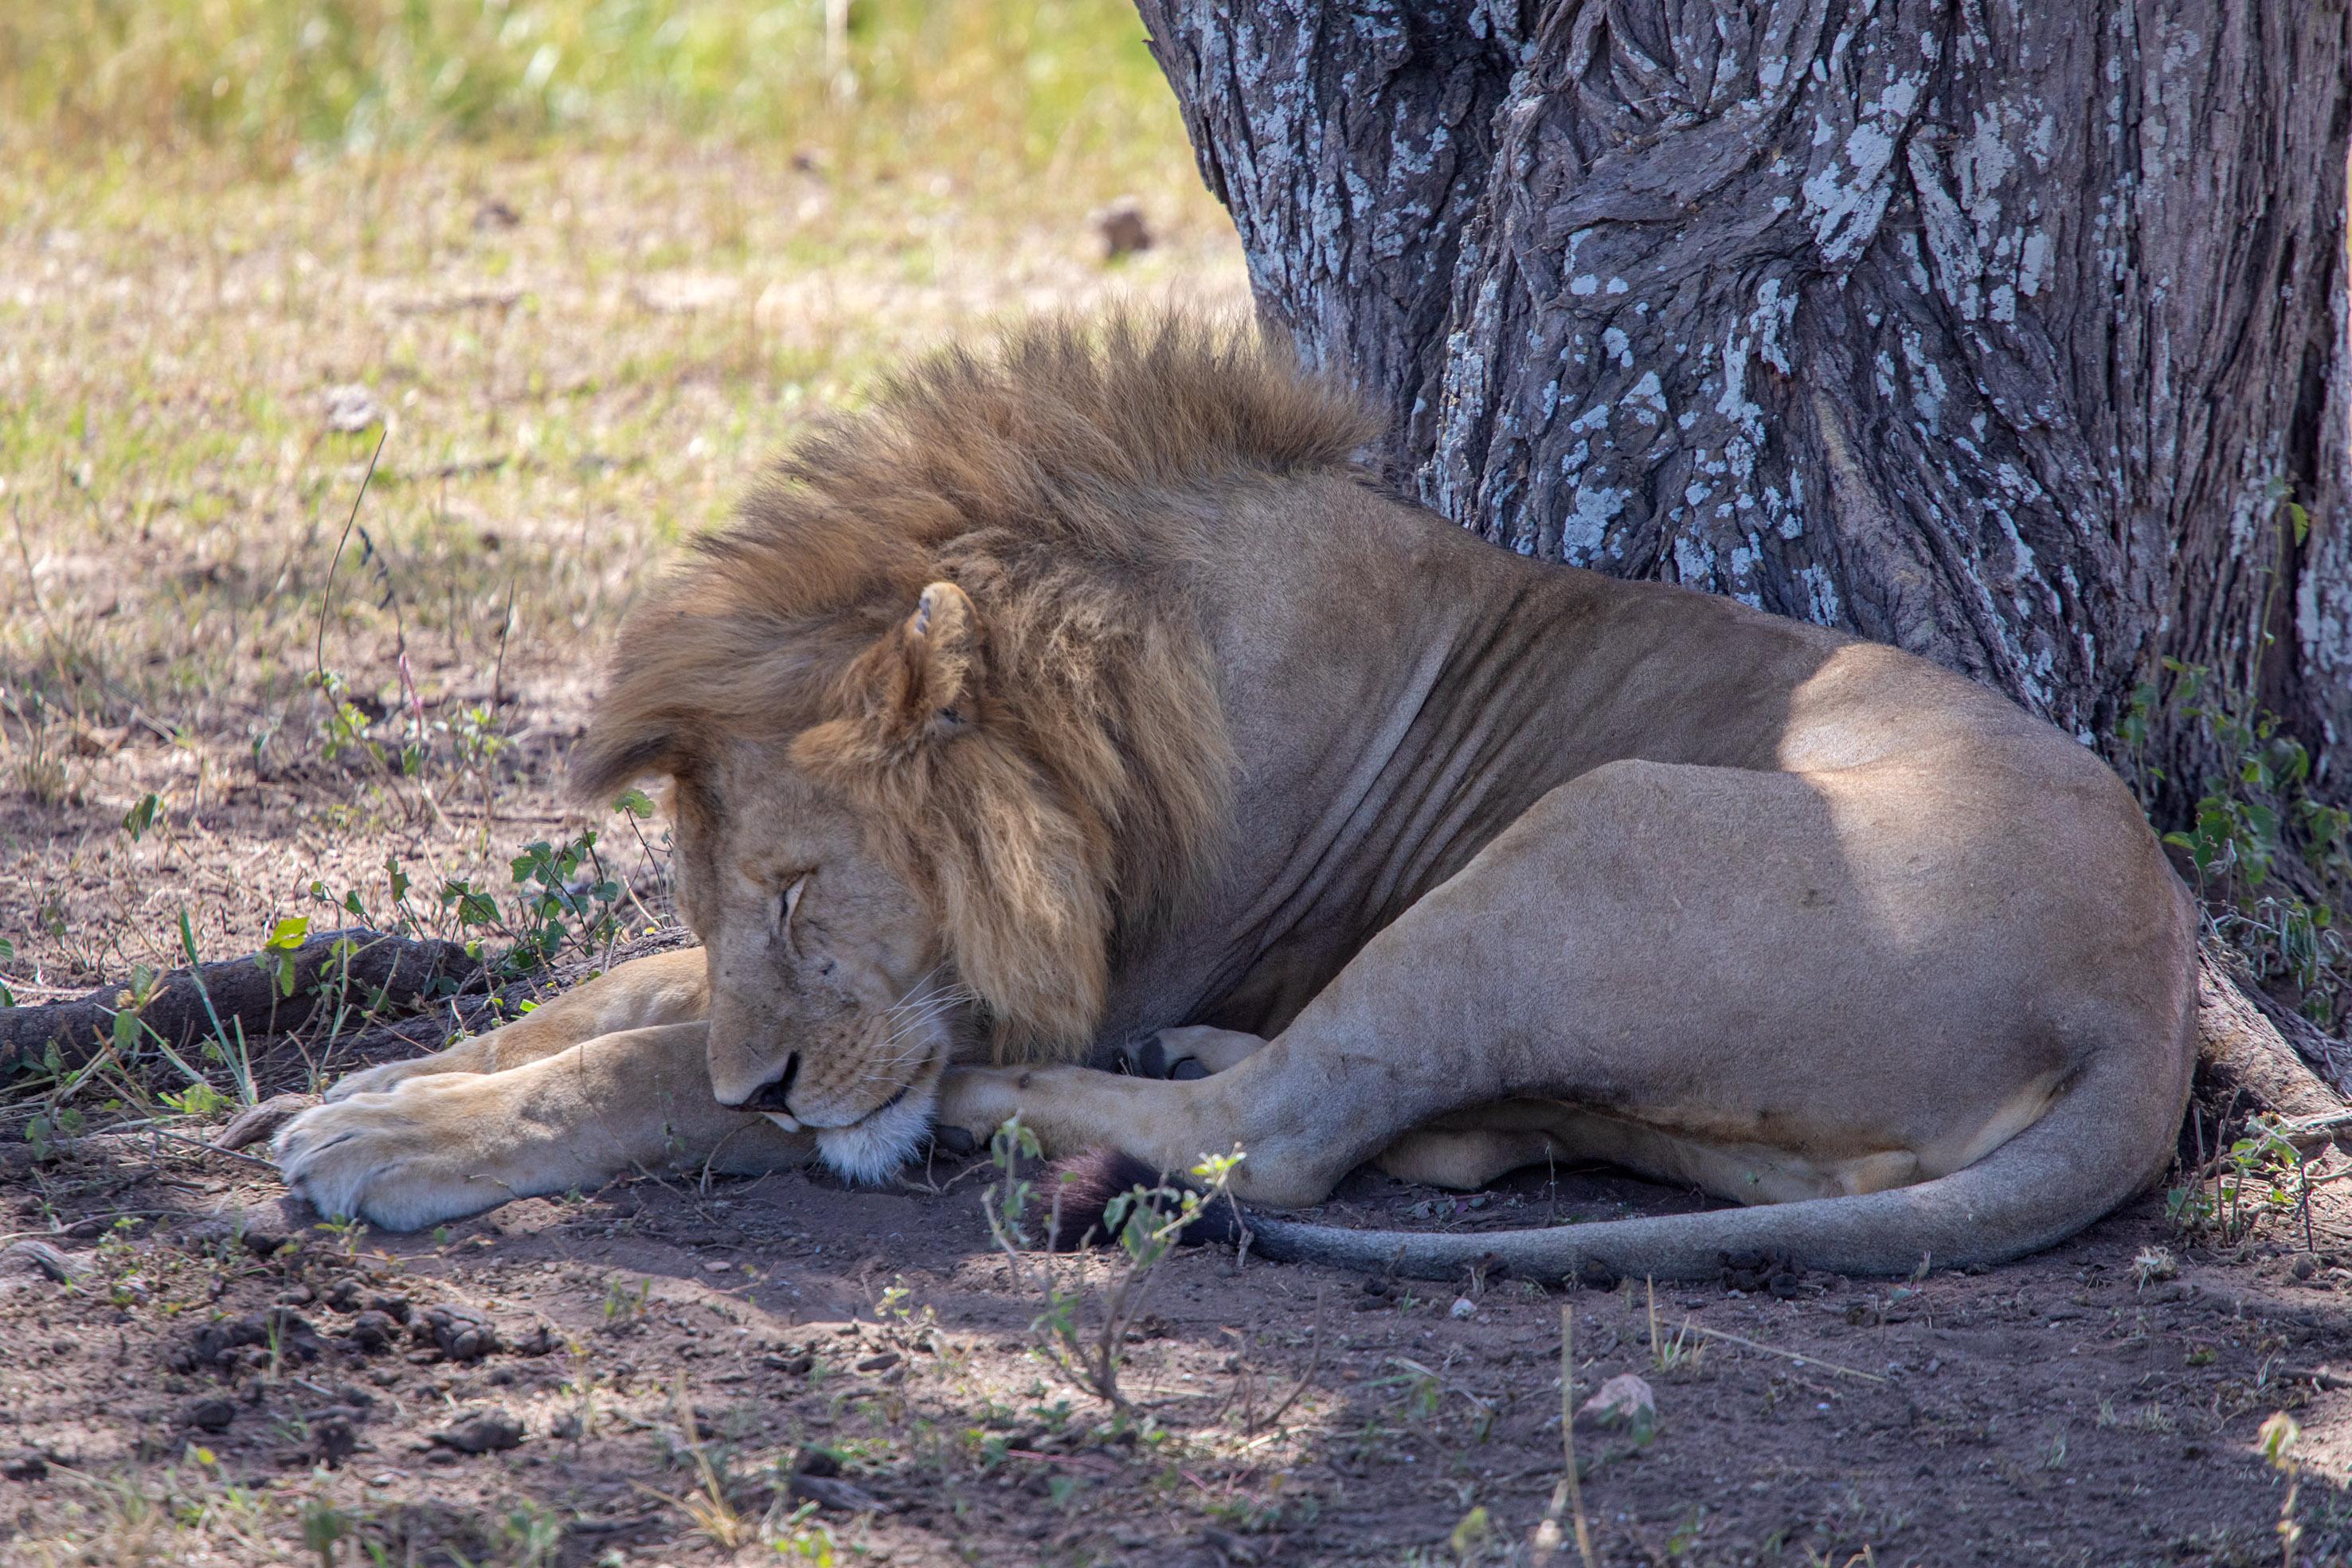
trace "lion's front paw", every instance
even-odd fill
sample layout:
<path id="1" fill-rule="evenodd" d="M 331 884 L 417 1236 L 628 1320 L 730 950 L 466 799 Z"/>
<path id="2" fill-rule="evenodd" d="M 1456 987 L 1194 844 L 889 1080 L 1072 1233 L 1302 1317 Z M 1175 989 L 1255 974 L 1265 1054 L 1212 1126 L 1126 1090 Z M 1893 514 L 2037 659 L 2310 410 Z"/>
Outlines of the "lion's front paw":
<path id="1" fill-rule="evenodd" d="M 410 1230 L 481 1211 L 518 1195 L 490 1169 L 462 1103 L 466 1092 L 483 1082 L 478 1074 L 436 1074 L 401 1085 L 393 1092 L 360 1092 L 299 1113 L 279 1132 L 271 1147 L 287 1185 L 330 1218 L 355 1217 L 389 1230 Z"/>

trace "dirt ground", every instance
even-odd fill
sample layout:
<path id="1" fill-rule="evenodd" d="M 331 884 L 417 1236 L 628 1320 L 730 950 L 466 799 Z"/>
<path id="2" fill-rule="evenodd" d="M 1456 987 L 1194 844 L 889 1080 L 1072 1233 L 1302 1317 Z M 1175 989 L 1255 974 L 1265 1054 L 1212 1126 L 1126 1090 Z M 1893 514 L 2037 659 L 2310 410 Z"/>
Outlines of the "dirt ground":
<path id="1" fill-rule="evenodd" d="M 0 1558 L 32 1563 L 320 1561 L 302 1542 L 345 1531 L 327 1562 L 706 1563 L 760 1561 L 1169 1564 L 1523 1563 L 1560 1479 L 1560 1330 L 1573 1312 L 1577 1397 L 1631 1372 L 1654 1391 L 1653 1433 L 1579 1424 L 1582 1503 L 1598 1561 L 1613 1563 L 2276 1563 L 2284 1518 L 2301 1531 L 2292 1562 L 2352 1562 L 2352 1211 L 2334 1186 L 2288 1216 L 2226 1259 L 2183 1248 L 2153 1197 L 2035 1260 L 1977 1274 L 1933 1270 L 1912 1281 L 1749 1276 L 1748 1287 L 1387 1282 L 1191 1249 L 1160 1266 L 1119 1367 L 1124 1415 L 1063 1380 L 1041 1351 L 1041 1296 L 1017 1283 L 982 1219 L 988 1161 L 939 1165 L 894 1191 L 854 1191 L 805 1174 L 696 1185 L 645 1179 L 562 1199 L 530 1199 L 426 1236 L 323 1228 L 257 1164 L 140 1132 L 89 1137 L 42 1162 L 11 1150 L 5 1184 L 19 1246 L 0 1268 Z M 1603 1173 L 1531 1173 L 1465 1199 L 1360 1174 L 1323 1212 L 1339 1221 L 1476 1228 L 1683 1207 L 1689 1199 Z M 2264 1460 L 2256 1430 L 2277 1410 L 2301 1425 L 2296 1482 Z M 1118 1263 L 1085 1263 L 1089 1315 Z"/>
<path id="2" fill-rule="evenodd" d="M 2157 1193 L 2046 1255 L 1988 1272 L 1871 1281 L 1749 1271 L 1707 1285 L 1387 1282 L 1192 1249 L 1160 1264 L 1118 1356 L 1123 1409 L 1069 1382 L 1049 1357 L 1034 1260 L 1015 1270 L 983 1222 L 988 1162 L 940 1163 L 894 1191 L 852 1191 L 806 1174 L 702 1185 L 646 1178 L 405 1237 L 321 1226 L 256 1157 L 209 1149 L 238 1087 L 227 1056 L 196 1062 L 199 1088 L 152 1057 L 10 1079 L 0 1096 L 0 1563 L 1123 1563 L 1163 1565 L 1533 1563 L 1538 1525 L 1583 1514 L 1598 1563 L 2250 1564 L 2352 1562 L 2352 1200 L 2330 1155 L 2231 1243 L 2176 1226 Z M 666 919 L 661 841 L 560 804 L 561 769 L 613 622 L 678 540 L 721 519 L 765 455 L 902 352 L 1007 312 L 1139 295 L 1245 307 L 1238 251 L 1150 77 L 1100 114 L 1130 166 L 1013 124 L 851 166 L 792 144 L 682 148 L 666 141 L 298 160 L 265 177 L 212 154 L 52 156 L 40 126 L 0 166 L 0 982 L 32 1005 L 178 962 L 181 915 L 205 958 L 247 953 L 289 918 L 390 920 L 395 879 L 413 878 L 421 923 L 446 936 L 446 879 L 502 881 L 518 845 L 598 828 L 638 934 Z M 1466 1199 L 1360 1175 L 1323 1212 L 1342 1223 L 1477 1228 L 1678 1208 L 1691 1197 L 1580 1170 L 1529 1174 Z M 1654 1395 L 1654 1427 L 1578 1424 L 1581 1504 L 1560 1494 L 1563 1314 L 1572 1314 L 1574 1399 L 1632 1373 Z M 350 1041 L 252 1042 L 257 1092 L 310 1091 L 358 1061 Z M 1137 192 L 1158 243 L 1108 257 L 1092 215 L 1122 188 Z M 1100 1256 L 1062 1267 L 1092 1322 L 1123 1269 Z"/>

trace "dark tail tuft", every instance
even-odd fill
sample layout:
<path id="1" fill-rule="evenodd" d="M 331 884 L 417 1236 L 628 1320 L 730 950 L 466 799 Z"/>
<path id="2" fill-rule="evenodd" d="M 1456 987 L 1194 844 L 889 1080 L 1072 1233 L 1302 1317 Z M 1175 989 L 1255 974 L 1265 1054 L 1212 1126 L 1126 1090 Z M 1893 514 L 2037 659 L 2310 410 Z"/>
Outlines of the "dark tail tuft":
<path id="1" fill-rule="evenodd" d="M 1037 1186 L 1038 1199 L 1057 1216 L 1045 1244 L 1053 1251 L 1075 1251 L 1088 1244 L 1107 1247 L 1117 1240 L 1117 1232 L 1108 1224 L 1107 1210 L 1112 1200 L 1137 1188 L 1187 1187 L 1192 1184 L 1164 1176 L 1137 1157 L 1106 1146 L 1055 1163 Z M 1178 1239 L 1184 1245 L 1233 1244 L 1244 1233 L 1239 1211 L 1230 1198 L 1222 1196 L 1204 1206 Z"/>

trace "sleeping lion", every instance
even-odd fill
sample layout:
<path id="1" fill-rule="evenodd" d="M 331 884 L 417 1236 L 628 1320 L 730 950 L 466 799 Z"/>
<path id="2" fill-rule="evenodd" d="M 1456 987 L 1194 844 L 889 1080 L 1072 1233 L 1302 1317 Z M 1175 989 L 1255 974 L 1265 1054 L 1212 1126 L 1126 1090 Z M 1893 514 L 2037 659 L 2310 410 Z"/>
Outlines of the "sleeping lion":
<path id="1" fill-rule="evenodd" d="M 507 1026 L 431 1056 L 352 1074 L 277 1138 L 285 1179 L 324 1212 L 405 1229 L 649 1166 L 754 1172 L 815 1160 L 861 1181 L 888 1177 L 938 1129 L 982 1137 L 1017 1113 L 1052 1155 L 1108 1148 L 1166 1171 L 1241 1145 L 1235 1195 L 1260 1207 L 1313 1205 L 1363 1161 L 1412 1181 L 1472 1188 L 1528 1163 L 1601 1159 L 1742 1207 L 1499 1234 L 1404 1235 L 1254 1219 L 1258 1251 L 1444 1277 L 1480 1259 L 1528 1274 L 1713 1275 L 1725 1251 L 1781 1251 L 1811 1267 L 1868 1274 L 2010 1259 L 2067 1237 L 2150 1182 L 2171 1154 L 2195 1054 L 2193 907 L 2129 793 L 2095 754 L 2000 696 L 1904 653 L 1706 594 L 1517 559 L 1382 489 L 1357 461 L 1377 427 L 1357 402 L 1265 341 L 1178 319 L 1020 329 L 992 354 L 944 353 L 809 440 L 619 628 L 606 692 L 570 768 L 583 801 L 659 776 L 674 815 L 678 907 L 703 946 L 625 964 Z"/>

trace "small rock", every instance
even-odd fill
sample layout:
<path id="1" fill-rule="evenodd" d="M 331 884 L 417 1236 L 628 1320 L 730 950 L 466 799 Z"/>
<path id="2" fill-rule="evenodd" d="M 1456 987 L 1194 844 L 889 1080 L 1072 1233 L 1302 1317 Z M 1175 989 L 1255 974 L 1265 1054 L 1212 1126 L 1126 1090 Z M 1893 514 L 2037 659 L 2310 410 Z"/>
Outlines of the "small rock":
<path id="1" fill-rule="evenodd" d="M 2306 1253 L 2296 1256 L 2289 1267 L 2289 1275 L 2297 1281 L 2310 1280 L 2318 1270 L 2317 1260 L 2311 1254 Z"/>
<path id="2" fill-rule="evenodd" d="M 491 198 L 480 203 L 473 215 L 472 225 L 477 232 L 493 229 L 512 229 L 521 223 L 520 214 L 503 199 Z"/>
<path id="3" fill-rule="evenodd" d="M 338 433 L 353 434 L 364 431 L 383 422 L 386 412 L 369 389 L 362 383 L 346 383 L 330 387 L 323 395 L 323 417 L 328 429 Z"/>
<path id="4" fill-rule="evenodd" d="M 1155 237 L 1145 218 L 1139 203 L 1133 196 L 1121 196 L 1094 216 L 1093 223 L 1103 243 L 1106 261 L 1114 261 L 1150 248 L 1155 244 Z"/>
<path id="5" fill-rule="evenodd" d="M 1204 1525 L 1201 1530 L 1201 1539 L 1223 1562 L 1238 1565 L 1242 1568 L 1255 1568 L 1265 1560 L 1265 1546 L 1216 1527 Z"/>
<path id="6" fill-rule="evenodd" d="M 769 1355 L 762 1358 L 762 1364 L 772 1370 L 796 1376 L 804 1375 L 814 1367 L 814 1356 L 805 1352 L 786 1355 Z"/>
<path id="7" fill-rule="evenodd" d="M 1788 1300 L 1801 1293 L 1803 1269 L 1788 1254 L 1776 1251 L 1720 1254 L 1720 1281 L 1726 1289 L 1751 1294 L 1768 1293 L 1777 1299 Z"/>
<path id="8" fill-rule="evenodd" d="M 219 1396 L 211 1396 L 194 1402 L 184 1409 L 184 1417 L 186 1424 L 209 1432 L 219 1432 L 228 1427 L 236 1416 L 236 1406 L 231 1399 Z"/>
<path id="9" fill-rule="evenodd" d="M 290 1239 L 285 1233 L 266 1229 L 247 1229 L 243 1238 L 243 1243 L 248 1252 L 257 1259 L 267 1260 L 276 1257 Z"/>
<path id="10" fill-rule="evenodd" d="M 369 1297 L 366 1304 L 369 1309 L 383 1312 L 400 1323 L 405 1323 L 410 1320 L 412 1310 L 410 1300 L 404 1295 L 379 1295 Z"/>
<path id="11" fill-rule="evenodd" d="M 409 1332 L 412 1340 L 433 1346 L 449 1360 L 463 1363 L 481 1360 L 501 1348 L 495 1328 L 483 1315 L 466 1308 L 443 1305 L 428 1308 L 411 1322 Z"/>
<path id="12" fill-rule="evenodd" d="M 864 1358 L 856 1363 L 856 1370 L 864 1373 L 884 1372 L 897 1365 L 902 1358 L 897 1352 L 883 1352 Z"/>
<path id="13" fill-rule="evenodd" d="M 56 1283 L 71 1284 L 78 1277 L 81 1270 L 58 1249 L 47 1242 L 27 1239 L 16 1242 L 0 1252 L 0 1270 L 10 1267 L 33 1269 Z"/>
<path id="14" fill-rule="evenodd" d="M 882 1499 L 848 1481 L 803 1472 L 793 1475 L 790 1484 L 793 1493 L 803 1500 L 814 1502 L 822 1509 L 844 1512 L 868 1513 L 883 1511 L 887 1506 Z"/>
<path id="15" fill-rule="evenodd" d="M 339 1468 L 342 1460 L 356 1451 L 359 1441 L 352 1423 L 346 1416 L 331 1415 L 313 1421 L 310 1428 L 312 1456 L 330 1469 Z"/>
<path id="16" fill-rule="evenodd" d="M 360 1312 L 353 1320 L 349 1332 L 353 1345 L 364 1354 L 378 1354 L 391 1348 L 399 1337 L 399 1327 L 389 1315 L 378 1311 L 370 1310 Z"/>
<path id="17" fill-rule="evenodd" d="M 1636 1374 L 1625 1373 L 1605 1381 L 1598 1391 L 1580 1406 L 1575 1416 L 1580 1425 L 1626 1430 L 1637 1442 L 1646 1442 L 1654 1431 L 1656 1417 L 1654 1395 L 1649 1385 Z"/>
<path id="18" fill-rule="evenodd" d="M 48 1467 L 47 1458 L 37 1449 L 19 1448 L 0 1450 L 0 1477 L 21 1481 L 39 1479 L 47 1474 Z"/>
<path id="19" fill-rule="evenodd" d="M 1450 1309 L 1450 1316 L 1456 1320 L 1467 1320 L 1475 1317 L 1477 1311 L 1475 1303 L 1467 1297 L 1459 1297 L 1454 1300 Z"/>
<path id="20" fill-rule="evenodd" d="M 470 1416 L 448 1429 L 430 1434 L 430 1442 L 439 1447 L 469 1455 L 510 1449 L 520 1446 L 524 1437 L 523 1424 L 501 1409 L 491 1409 Z"/>

